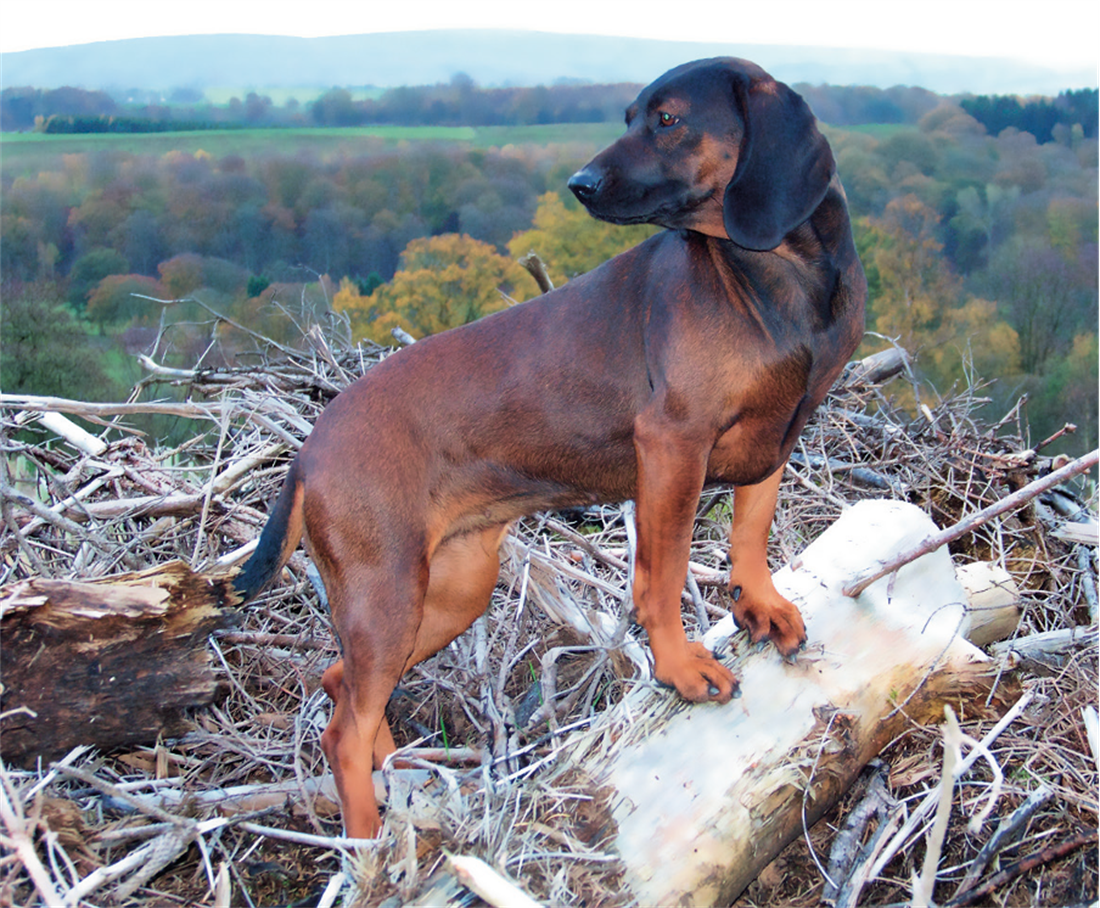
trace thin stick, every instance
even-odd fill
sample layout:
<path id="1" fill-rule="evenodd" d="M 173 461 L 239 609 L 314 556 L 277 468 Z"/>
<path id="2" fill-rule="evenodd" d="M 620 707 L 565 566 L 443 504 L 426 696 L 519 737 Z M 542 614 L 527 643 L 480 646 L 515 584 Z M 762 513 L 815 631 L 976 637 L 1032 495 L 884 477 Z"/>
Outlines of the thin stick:
<path id="1" fill-rule="evenodd" d="M 923 800 L 914 810 L 904 825 L 893 837 L 875 862 L 868 876 L 869 880 L 875 878 L 907 841 L 914 830 L 920 827 L 937 803 L 939 794 L 937 789 L 927 792 Z M 961 777 L 992 744 L 1008 726 L 1020 716 L 1035 696 L 1034 689 L 1029 689 L 1020 698 L 981 740 L 981 749 L 975 748 L 965 756 L 955 771 L 956 776 Z"/>
<path id="2" fill-rule="evenodd" d="M 944 751 L 941 782 L 938 790 L 936 814 L 927 844 L 924 862 L 920 876 L 914 882 L 913 905 L 917 908 L 926 908 L 931 905 L 942 848 L 951 811 L 955 778 L 955 766 L 960 756 L 962 736 L 955 714 L 949 705 L 944 706 L 946 720 L 943 731 L 943 747 Z"/>
<path id="3" fill-rule="evenodd" d="M 1092 575 L 1090 546 L 1078 545 L 1076 549 L 1076 561 L 1081 573 L 1081 579 L 1089 612 L 1091 623 L 1096 624 L 1100 615 L 1100 603 L 1095 582 Z"/>
<path id="4" fill-rule="evenodd" d="M 347 883 L 348 879 L 346 875 L 342 872 L 337 872 L 328 882 L 317 904 L 317 908 L 332 908 L 341 891 Z"/>
<path id="5" fill-rule="evenodd" d="M 539 908 L 538 904 L 521 889 L 478 858 L 466 855 L 449 855 L 448 859 L 455 877 L 465 886 L 495 908 Z"/>
<path id="6" fill-rule="evenodd" d="M 1091 753 L 1098 769 L 1100 769 L 1100 725 L 1096 708 L 1088 706 L 1082 708 L 1081 712 Z"/>
<path id="7" fill-rule="evenodd" d="M 13 797 L 15 790 L 9 791 L 10 781 L 5 771 L 0 786 L 0 819 L 8 834 L 0 834 L 0 842 L 6 848 L 11 850 L 19 859 L 42 899 L 46 905 L 61 905 L 61 899 L 48 872 L 39 859 L 30 833 L 17 798 Z"/>
<path id="8" fill-rule="evenodd" d="M 259 334 L 220 312 L 212 308 L 201 300 L 194 297 L 187 297 L 179 299 L 166 300 L 151 296 L 134 293 L 133 297 L 157 303 L 166 308 L 175 305 L 183 303 L 192 303 L 199 306 L 209 313 L 216 319 L 225 323 L 239 330 L 288 355 L 293 354 L 293 350 Z M 324 286 L 322 281 L 322 291 Z"/>
<path id="9" fill-rule="evenodd" d="M 991 877 L 981 886 L 967 891 L 945 903 L 945 908 L 968 905 L 977 902 L 985 903 L 989 895 L 998 888 L 1018 876 L 1051 861 L 1064 857 L 1078 848 L 1098 842 L 1098 831 L 1094 829 L 1076 835 L 1061 843 L 1050 846 L 1032 854 Z"/>
<path id="10" fill-rule="evenodd" d="M 1014 493 L 962 520 L 952 526 L 926 537 L 921 542 L 896 556 L 884 565 L 856 577 L 843 591 L 846 596 L 857 597 L 873 582 L 896 571 L 901 567 L 968 533 L 976 527 L 1001 514 L 1016 509 L 1046 491 L 1074 477 L 1095 467 L 1100 460 L 1100 448 L 1045 476 L 1030 483 Z"/>
<path id="11" fill-rule="evenodd" d="M 822 904 L 844 905 L 857 901 L 864 882 L 862 871 L 869 865 L 868 854 L 875 842 L 883 839 L 888 815 L 897 805 L 888 788 L 888 768 L 882 760 L 875 759 L 868 768 L 871 773 L 865 792 L 858 804 L 849 812 L 840 831 L 835 836 L 830 852 L 825 884 L 821 897 Z M 877 827 L 870 841 L 865 846 L 866 832 L 872 821 L 876 821 Z M 849 893 L 855 891 L 855 898 L 849 898 Z"/>
<path id="12" fill-rule="evenodd" d="M 53 768 L 68 776 L 75 778 L 96 789 L 106 796 L 121 801 L 147 815 L 177 827 L 185 827 L 193 823 L 190 819 L 172 814 L 135 796 L 81 768 L 59 764 L 55 764 Z"/>
<path id="13" fill-rule="evenodd" d="M 183 402 L 109 403 L 86 402 L 59 397 L 10 394 L 0 394 L 0 406 L 21 410 L 68 413 L 81 416 L 110 416 L 144 414 L 161 414 L 200 419 L 214 419 L 224 406 L 217 402 L 201 404 Z"/>
<path id="14" fill-rule="evenodd" d="M 358 848 L 376 848 L 382 840 L 341 837 L 329 837 L 296 832 L 261 825 L 249 822 L 241 822 L 238 826 L 243 830 L 266 837 L 315 847 L 341 849 Z"/>
<path id="15" fill-rule="evenodd" d="M 972 862 L 956 893 L 956 898 L 974 887 L 991 860 L 1022 831 L 1028 821 L 1038 808 L 1047 802 L 1053 794 L 1052 790 L 1044 785 L 1035 791 L 1008 817 L 1003 819 L 994 833 L 981 849 Z"/>

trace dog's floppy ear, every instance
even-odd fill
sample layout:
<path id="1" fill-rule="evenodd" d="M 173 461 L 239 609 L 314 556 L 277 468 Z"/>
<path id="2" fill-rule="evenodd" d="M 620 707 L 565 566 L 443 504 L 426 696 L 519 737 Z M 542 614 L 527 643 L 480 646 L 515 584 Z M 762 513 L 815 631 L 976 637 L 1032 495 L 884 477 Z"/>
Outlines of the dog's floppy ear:
<path id="1" fill-rule="evenodd" d="M 724 195 L 724 224 L 731 240 L 747 249 L 768 250 L 775 248 L 789 231 L 807 219 L 822 201 L 834 172 L 835 164 L 829 145 L 817 128 L 814 116 L 803 99 L 784 84 L 768 79 L 751 80 L 747 73 L 733 72 L 733 96 L 745 125 L 737 167 Z"/>

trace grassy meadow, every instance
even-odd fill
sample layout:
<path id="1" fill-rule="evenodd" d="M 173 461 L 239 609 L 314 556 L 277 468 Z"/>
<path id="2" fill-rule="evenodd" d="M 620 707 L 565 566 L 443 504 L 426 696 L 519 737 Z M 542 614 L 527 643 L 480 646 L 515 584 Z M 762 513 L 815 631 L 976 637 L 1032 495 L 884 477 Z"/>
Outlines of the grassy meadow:
<path id="1" fill-rule="evenodd" d="M 518 126 L 459 127 L 435 126 L 309 127 L 222 129 L 184 132 L 127 134 L 109 133 L 69 134 L 20 133 L 0 132 L 0 173 L 11 179 L 53 169 L 65 155 L 119 152 L 125 154 L 159 156 L 175 151 L 193 155 L 201 151 L 216 158 L 233 155 L 248 158 L 271 153 L 292 157 L 306 152 L 321 159 L 364 150 L 379 151 L 405 143 L 440 143 L 485 149 L 517 145 L 563 143 L 607 144 L 623 131 L 619 123 L 522 125 Z"/>

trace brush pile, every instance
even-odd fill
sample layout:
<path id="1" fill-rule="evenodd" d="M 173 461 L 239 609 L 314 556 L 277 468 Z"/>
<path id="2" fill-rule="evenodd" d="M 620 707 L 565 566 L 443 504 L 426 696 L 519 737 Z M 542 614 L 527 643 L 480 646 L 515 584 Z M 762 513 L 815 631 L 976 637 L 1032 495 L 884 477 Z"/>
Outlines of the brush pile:
<path id="1" fill-rule="evenodd" d="M 621 870 L 598 766 L 571 763 L 565 741 L 600 730 L 602 717 L 636 685 L 650 683 L 642 633 L 626 613 L 633 528 L 628 505 L 524 519 L 507 540 L 502 575 L 489 612 L 465 636 L 406 676 L 390 706 L 390 723 L 413 771 L 390 771 L 384 835 L 376 847 L 354 851 L 345 846 L 319 743 L 329 706 L 318 682 L 337 654 L 304 554 L 296 554 L 280 583 L 207 641 L 223 686 L 219 701 L 194 713 L 184 734 L 106 753 L 77 746 L 55 762 L 0 765 L 0 905 L 240 905 L 343 904 L 388 905 L 444 904 L 462 894 L 462 879 L 493 904 L 492 887 L 508 877 L 540 904 L 629 905 L 617 882 Z M 298 350 L 269 348 L 246 367 L 170 371 L 147 359 L 148 378 L 123 405 L 1 395 L 0 606 L 20 582 L 35 578 L 90 580 L 182 560 L 203 574 L 223 574 L 247 554 L 290 460 L 328 400 L 391 350 L 369 346 L 339 349 L 315 327 Z M 1097 560 L 1095 479 L 1059 487 L 1014 512 L 984 523 L 950 545 L 956 562 L 999 562 L 1024 592 L 1016 639 L 997 648 L 997 675 L 988 701 L 963 704 L 961 734 L 980 741 L 1014 703 L 1016 712 L 959 779 L 934 874 L 938 904 L 1065 905 L 1097 900 Z M 906 413 L 890 395 L 914 393 L 906 375 L 882 377 L 857 364 L 848 371 L 806 429 L 787 470 L 773 534 L 773 568 L 789 562 L 855 501 L 880 496 L 917 503 L 940 527 L 955 524 L 1057 465 L 1028 443 L 1020 407 L 990 425 L 979 423 L 980 388 Z M 740 897 L 737 906 L 904 903 L 912 899 L 932 819 L 906 822 L 942 777 L 943 751 L 940 727 L 915 724 L 888 747 L 837 809 L 782 853 Z M 731 490 L 708 488 L 700 499 L 683 613 L 690 632 L 701 634 L 728 611 L 723 582 Z M 187 440 L 169 449 L 154 447 L 127 422 L 135 414 L 162 414 L 190 427 Z M 4 690 L 0 730 L 20 721 L 16 691 Z M 980 831 L 966 820 L 995 787 L 999 796 Z M 148 399 L 166 384 L 184 392 Z M 658 725 L 661 715 L 639 715 L 635 723 Z M 89 432 L 57 414 L 80 417 Z"/>

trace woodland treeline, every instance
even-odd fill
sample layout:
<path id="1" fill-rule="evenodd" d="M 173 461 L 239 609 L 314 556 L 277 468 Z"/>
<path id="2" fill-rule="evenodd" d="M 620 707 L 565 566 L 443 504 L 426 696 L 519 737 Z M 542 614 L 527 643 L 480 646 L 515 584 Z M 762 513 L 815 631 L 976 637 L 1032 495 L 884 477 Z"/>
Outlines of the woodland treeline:
<path id="1" fill-rule="evenodd" d="M 514 258 L 534 249 L 548 264 L 556 284 L 589 269 L 643 237 L 648 230 L 595 223 L 569 197 L 564 182 L 596 149 L 563 129 L 553 144 L 514 142 L 494 147 L 363 138 L 314 152 L 281 153 L 277 130 L 265 155 L 223 153 L 211 133 L 211 152 L 146 154 L 106 144 L 99 151 L 61 156 L 35 172 L 3 173 L 0 248 L 4 303 L 2 381 L 4 390 L 112 398 L 137 377 L 131 354 L 143 351 L 166 363 L 231 360 L 248 346 L 211 309 L 280 341 L 295 339 L 302 318 L 334 313 L 352 336 L 385 340 L 397 325 L 418 336 L 456 325 L 538 292 Z M 1033 435 L 1043 437 L 1071 421 L 1080 427 L 1068 450 L 1094 448 L 1097 434 L 1097 146 L 1095 121 L 1054 123 L 1044 141 L 1013 125 L 991 132 L 964 104 L 918 91 L 804 90 L 827 126 L 846 189 L 871 289 L 867 349 L 896 341 L 915 354 L 924 394 L 945 393 L 963 383 L 976 384 L 997 418 L 1024 392 Z M 835 126 L 872 95 L 881 108 L 874 128 Z M 456 96 L 490 93 L 458 80 L 435 89 Z M 1043 103 L 1063 111 L 1073 109 L 1064 96 Z M 613 88 L 599 87 L 615 100 L 617 120 L 624 104 Z M 198 299 L 165 307 L 149 300 Z"/>
<path id="2" fill-rule="evenodd" d="M 303 103 L 293 96 L 276 105 L 269 96 L 251 92 L 222 104 L 211 103 L 196 89 L 176 89 L 165 96 L 135 89 L 119 94 L 68 87 L 50 90 L 14 86 L 0 91 L 0 125 L 5 130 L 38 130 L 49 133 L 131 133 L 255 126 L 326 126 L 345 127 L 371 125 L 501 126 L 564 123 L 620 122 L 623 110 L 642 86 L 631 84 L 598 85 L 574 82 L 528 87 L 482 88 L 462 72 L 446 84 L 398 87 L 386 90 L 334 88 Z M 1063 91 L 1055 98 L 978 95 L 960 98 L 959 104 L 994 136 L 1009 127 L 1032 133 L 1041 144 L 1079 124 L 1086 138 L 1097 138 L 1098 92 L 1095 88 Z M 837 126 L 914 123 L 944 101 L 940 96 L 918 87 L 900 86 L 889 88 L 800 84 L 794 87 L 806 98 L 822 121 Z"/>
<path id="3" fill-rule="evenodd" d="M 642 86 L 631 84 L 604 85 L 565 82 L 549 86 L 482 88 L 461 72 L 445 85 L 401 86 L 385 90 L 333 88 L 302 103 L 294 96 L 277 105 L 270 96 L 252 92 L 222 104 L 212 103 L 194 89 L 178 89 L 164 96 L 136 90 L 115 96 L 105 91 L 88 91 L 72 88 L 41 90 L 30 87 L 11 87 L 0 93 L 0 118 L 6 130 L 38 129 L 47 132 L 150 131 L 155 128 L 204 128 L 234 126 L 328 126 L 343 127 L 382 124 L 410 126 L 431 125 L 453 126 L 522 125 L 621 121 L 623 110 Z"/>

